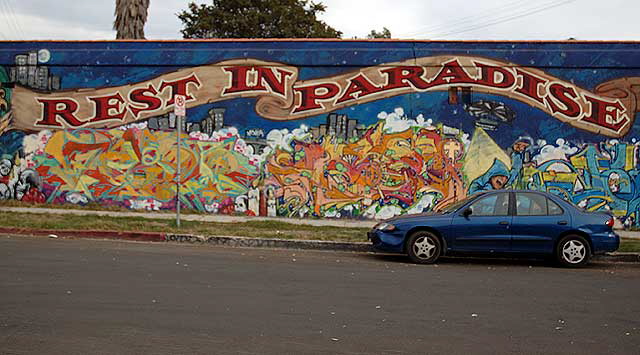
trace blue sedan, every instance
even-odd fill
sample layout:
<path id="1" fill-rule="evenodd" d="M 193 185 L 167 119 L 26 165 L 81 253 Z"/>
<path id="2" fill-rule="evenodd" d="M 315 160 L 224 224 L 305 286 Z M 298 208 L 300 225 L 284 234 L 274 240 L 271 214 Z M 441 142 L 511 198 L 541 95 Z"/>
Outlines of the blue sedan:
<path id="1" fill-rule="evenodd" d="M 552 256 L 563 266 L 578 267 L 586 265 L 592 255 L 615 251 L 619 246 L 619 237 L 613 230 L 614 219 L 611 215 L 601 212 L 587 212 L 552 194 L 534 191 L 498 190 L 475 194 L 450 206 L 438 213 L 399 216 L 379 223 L 367 234 L 376 250 L 387 252 L 407 254 L 413 262 L 424 264 L 434 263 L 440 256 L 471 253 Z"/>

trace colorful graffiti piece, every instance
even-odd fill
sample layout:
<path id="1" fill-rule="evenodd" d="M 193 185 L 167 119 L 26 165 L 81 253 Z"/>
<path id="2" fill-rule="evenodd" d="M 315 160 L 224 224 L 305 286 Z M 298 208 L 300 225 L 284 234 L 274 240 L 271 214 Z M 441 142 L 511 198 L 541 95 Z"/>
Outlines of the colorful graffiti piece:
<path id="1" fill-rule="evenodd" d="M 396 132 L 383 121 L 369 128 L 361 137 L 348 142 L 338 142 L 334 136 L 324 136 L 322 142 L 294 141 L 290 150 L 277 149 L 266 163 L 265 170 L 270 177 L 265 183 L 276 186 L 276 194 L 283 202 L 287 213 L 302 215 L 310 214 L 320 216 L 361 216 L 374 217 L 406 210 L 420 211 L 462 199 L 467 195 L 462 179 L 461 162 L 464 146 L 456 136 L 443 136 L 437 127 L 415 126 Z"/>
<path id="2" fill-rule="evenodd" d="M 74 53 L 77 43 L 33 43 L 37 46 L 67 48 L 46 56 L 52 63 L 38 61 L 37 51 L 0 41 L 0 153 L 0 198 L 51 204 L 93 204 L 150 210 L 170 210 L 180 206 L 209 213 L 330 218 L 388 218 L 396 215 L 437 211 L 478 191 L 513 188 L 550 191 L 588 210 L 609 210 L 628 224 L 640 224 L 640 168 L 635 126 L 638 79 L 634 58 L 618 54 L 612 44 L 558 43 L 542 44 L 478 43 L 478 55 L 460 54 L 465 42 L 449 44 L 450 54 L 442 54 L 441 44 L 413 42 L 415 57 L 391 53 L 379 42 L 356 43 L 368 50 L 344 49 L 345 42 L 276 42 L 260 45 L 253 59 L 244 54 L 250 42 L 181 42 L 183 57 L 155 42 L 139 42 L 136 46 L 156 49 L 171 70 L 146 65 L 150 58 L 142 54 L 125 68 L 111 65 L 123 59 L 122 44 L 95 45 L 103 61 L 99 62 L 88 53 Z M 180 139 L 181 177 L 177 179 L 177 121 L 172 114 L 174 94 L 186 95 L 189 109 Z M 574 47 L 607 48 L 602 70 Z M 564 70 L 545 70 L 545 60 Z M 212 49 L 232 46 L 225 51 Z"/>
<path id="3" fill-rule="evenodd" d="M 44 147 L 38 150 L 32 158 L 41 182 L 41 190 L 47 194 L 47 202 L 56 203 L 69 202 L 83 204 L 90 202 L 120 205 L 133 208 L 157 209 L 175 207 L 177 190 L 176 178 L 177 158 L 177 143 L 176 136 L 167 132 L 153 132 L 146 128 L 131 127 L 125 129 L 58 131 L 54 133 L 41 135 Z M 182 137 L 181 152 L 180 200 L 188 207 L 200 210 L 211 210 L 227 204 L 238 196 L 246 193 L 258 175 L 258 166 L 242 153 L 236 137 L 230 135 L 222 139 L 204 140 L 187 136 Z"/>

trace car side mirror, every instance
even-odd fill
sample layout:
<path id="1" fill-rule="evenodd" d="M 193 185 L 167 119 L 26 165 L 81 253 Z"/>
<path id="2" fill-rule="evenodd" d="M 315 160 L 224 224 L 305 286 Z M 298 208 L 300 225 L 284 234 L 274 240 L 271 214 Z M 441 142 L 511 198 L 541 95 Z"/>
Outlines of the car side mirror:
<path id="1" fill-rule="evenodd" d="M 463 212 L 462 213 L 462 214 L 465 218 L 470 216 L 472 213 L 472 212 L 471 208 L 465 208 Z"/>

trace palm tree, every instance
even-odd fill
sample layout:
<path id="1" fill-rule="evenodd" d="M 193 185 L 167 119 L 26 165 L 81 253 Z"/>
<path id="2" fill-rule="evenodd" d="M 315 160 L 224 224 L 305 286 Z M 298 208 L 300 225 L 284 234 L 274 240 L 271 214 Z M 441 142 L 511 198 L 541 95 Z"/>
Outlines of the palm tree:
<path id="1" fill-rule="evenodd" d="M 114 14 L 115 18 L 113 29 L 117 31 L 117 39 L 144 39 L 144 26 L 147 20 L 149 4 L 151 0 L 116 0 L 116 5 Z"/>

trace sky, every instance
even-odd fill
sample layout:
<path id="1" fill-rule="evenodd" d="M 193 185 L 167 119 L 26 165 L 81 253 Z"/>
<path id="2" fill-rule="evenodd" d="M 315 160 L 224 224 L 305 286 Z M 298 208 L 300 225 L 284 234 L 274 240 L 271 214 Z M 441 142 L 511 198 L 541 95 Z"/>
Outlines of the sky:
<path id="1" fill-rule="evenodd" d="M 390 30 L 393 38 L 408 39 L 466 40 L 564 40 L 571 38 L 582 40 L 640 40 L 640 27 L 637 23 L 640 12 L 640 1 L 632 0 L 400 0 L 320 0 L 327 8 L 320 18 L 334 28 L 343 32 L 343 38 L 364 38 L 372 30 L 381 30 L 384 26 Z M 112 29 L 115 1 L 41 0 L 0 0 L 0 40 L 88 40 L 115 39 L 115 33 Z M 182 26 L 176 14 L 187 7 L 189 1 L 169 0 L 151 0 L 148 20 L 145 30 L 147 39 L 181 39 L 180 30 Z M 196 3 L 211 3 L 200 0 Z"/>

